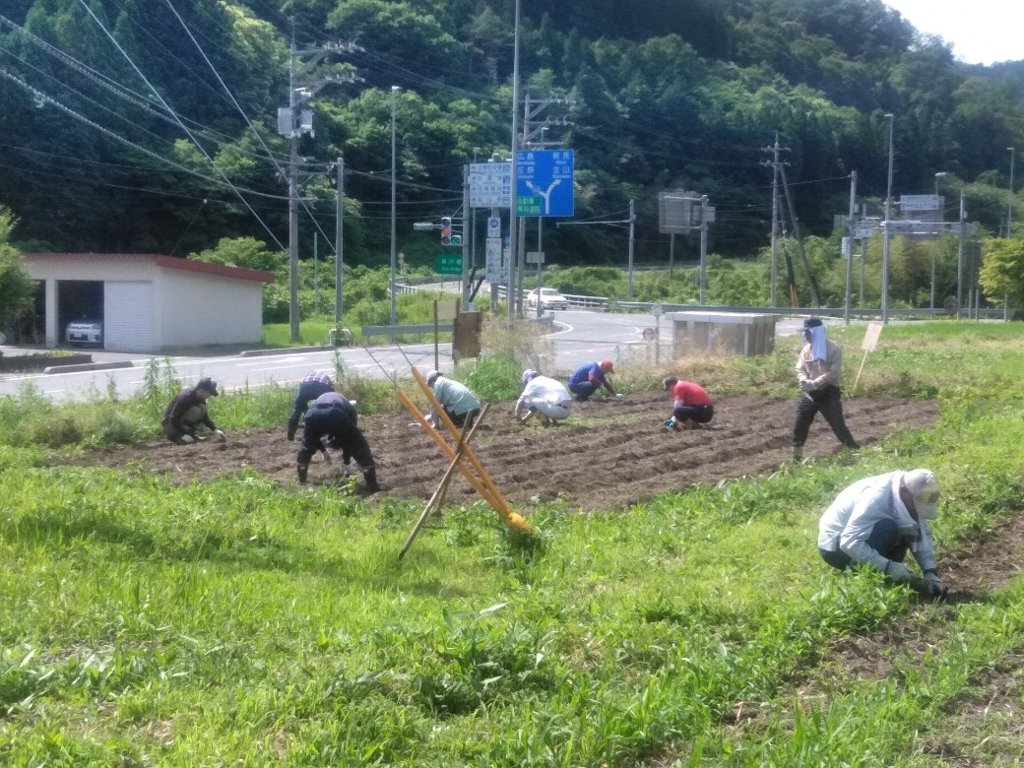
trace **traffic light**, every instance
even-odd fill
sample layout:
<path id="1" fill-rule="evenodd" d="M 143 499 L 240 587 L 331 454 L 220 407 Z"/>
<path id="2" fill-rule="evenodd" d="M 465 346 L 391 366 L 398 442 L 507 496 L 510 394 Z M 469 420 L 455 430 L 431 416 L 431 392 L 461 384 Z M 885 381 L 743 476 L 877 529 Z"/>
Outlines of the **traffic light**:
<path id="1" fill-rule="evenodd" d="M 441 222 L 441 228 L 440 241 L 442 245 L 450 245 L 452 240 L 452 221 L 451 217 L 442 217 Z"/>

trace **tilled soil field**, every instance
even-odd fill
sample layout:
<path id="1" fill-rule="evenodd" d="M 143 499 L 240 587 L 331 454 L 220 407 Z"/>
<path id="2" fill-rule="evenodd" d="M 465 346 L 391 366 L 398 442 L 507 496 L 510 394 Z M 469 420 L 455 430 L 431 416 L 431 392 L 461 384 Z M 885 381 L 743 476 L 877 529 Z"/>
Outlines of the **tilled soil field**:
<path id="1" fill-rule="evenodd" d="M 791 432 L 796 403 L 794 399 L 728 395 L 716 399 L 716 415 L 710 426 L 697 430 L 666 433 L 660 427 L 672 408 L 667 394 L 659 391 L 629 395 L 624 402 L 602 399 L 575 404 L 572 417 L 560 425 L 548 428 L 533 422 L 521 426 L 513 417 L 511 402 L 492 405 L 470 446 L 509 502 L 561 499 L 586 511 L 620 509 L 660 493 L 723 479 L 767 473 L 792 459 Z M 119 466 L 133 461 L 183 482 L 211 479 L 250 468 L 286 486 L 295 486 L 295 444 L 285 440 L 283 413 L 281 429 L 230 434 L 226 443 L 205 442 L 184 447 L 161 441 L 91 453 L 77 463 Z M 360 424 L 377 461 L 379 478 L 392 496 L 426 499 L 433 493 L 448 463 L 434 442 L 404 413 L 360 416 Z M 868 445 L 896 431 L 933 426 L 937 418 L 938 404 L 930 401 L 854 398 L 845 400 L 846 420 L 859 444 Z M 838 451 L 839 443 L 819 415 L 804 451 L 807 458 Z M 309 483 L 314 486 L 344 482 L 340 459 L 328 464 L 318 455 L 310 466 Z M 449 504 L 473 501 L 475 492 L 458 474 L 448 493 Z"/>

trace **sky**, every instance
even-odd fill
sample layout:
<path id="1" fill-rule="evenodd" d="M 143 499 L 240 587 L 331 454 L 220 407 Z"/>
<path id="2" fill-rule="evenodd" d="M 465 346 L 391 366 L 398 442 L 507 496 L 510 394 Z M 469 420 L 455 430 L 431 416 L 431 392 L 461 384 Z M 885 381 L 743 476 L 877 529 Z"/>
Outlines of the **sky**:
<path id="1" fill-rule="evenodd" d="M 1021 7 L 1017 4 L 1019 0 L 890 0 L 883 0 L 888 6 L 900 12 L 919 32 L 938 35 L 953 45 L 954 56 L 968 63 L 990 64 L 996 62 L 1012 60 L 1024 60 L 1024 36 L 1021 25 Z"/>

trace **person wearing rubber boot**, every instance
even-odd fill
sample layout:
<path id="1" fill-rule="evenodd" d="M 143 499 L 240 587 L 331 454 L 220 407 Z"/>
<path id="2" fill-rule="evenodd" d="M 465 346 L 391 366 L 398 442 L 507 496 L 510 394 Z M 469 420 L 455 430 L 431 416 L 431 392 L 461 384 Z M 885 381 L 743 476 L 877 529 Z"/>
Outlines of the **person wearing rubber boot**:
<path id="1" fill-rule="evenodd" d="M 326 452 L 323 441 L 326 436 L 331 446 L 342 449 L 343 457 L 351 455 L 364 475 L 366 493 L 374 493 L 383 489 L 377 479 L 373 456 L 364 435 L 358 427 L 354 408 L 350 402 L 337 392 L 328 392 L 317 398 L 306 413 L 301 444 L 297 453 L 297 475 L 300 483 L 306 483 L 310 458 L 318 451 Z"/>
<path id="2" fill-rule="evenodd" d="M 794 461 L 803 459 L 803 447 L 806 442 L 811 425 L 818 412 L 822 414 L 837 438 L 845 448 L 856 450 L 860 447 L 853 437 L 845 422 L 841 396 L 842 351 L 839 345 L 826 339 L 826 329 L 821 319 L 817 317 L 805 318 L 803 333 L 805 343 L 799 354 L 795 370 L 800 391 L 792 439 Z"/>
<path id="3" fill-rule="evenodd" d="M 818 549 L 823 560 L 834 568 L 843 570 L 862 564 L 869 565 L 884 573 L 888 580 L 898 583 L 907 583 L 927 596 L 942 596 L 948 590 L 938 573 L 929 521 L 936 518 L 940 487 L 933 473 L 926 469 L 915 469 L 910 471 L 897 471 L 862 479 L 845 488 L 822 515 L 819 522 Z M 908 550 L 914 557 L 922 570 L 923 578 L 914 576 L 903 562 Z"/>

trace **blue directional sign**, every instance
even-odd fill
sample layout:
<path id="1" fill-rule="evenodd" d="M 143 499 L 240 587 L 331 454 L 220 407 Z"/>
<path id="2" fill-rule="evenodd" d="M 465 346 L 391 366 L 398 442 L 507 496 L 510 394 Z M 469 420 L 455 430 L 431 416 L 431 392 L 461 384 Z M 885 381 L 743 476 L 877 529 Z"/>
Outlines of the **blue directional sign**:
<path id="1" fill-rule="evenodd" d="M 522 150 L 517 153 L 517 217 L 572 217 L 574 212 L 574 150 Z"/>

